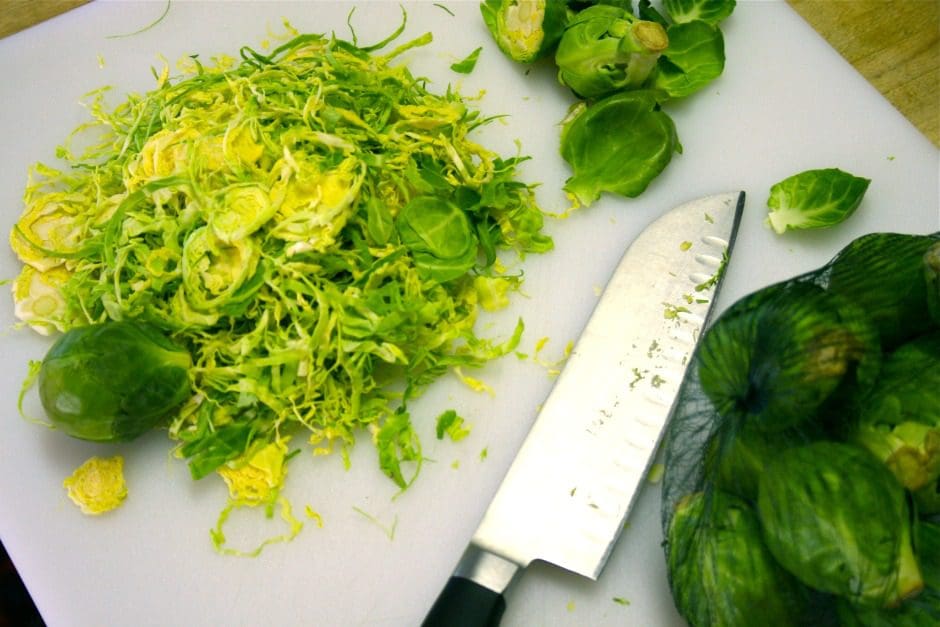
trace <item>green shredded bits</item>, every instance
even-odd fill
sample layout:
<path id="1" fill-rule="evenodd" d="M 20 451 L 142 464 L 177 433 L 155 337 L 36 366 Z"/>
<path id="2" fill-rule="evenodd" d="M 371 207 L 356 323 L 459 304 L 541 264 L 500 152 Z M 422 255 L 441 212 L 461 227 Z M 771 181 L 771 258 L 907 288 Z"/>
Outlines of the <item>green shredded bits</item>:
<path id="1" fill-rule="evenodd" d="M 695 291 L 698 292 L 704 291 L 715 287 L 727 268 L 728 260 L 728 254 L 726 249 L 722 254 L 722 258 L 714 274 L 707 280 L 695 286 Z"/>
<path id="2" fill-rule="evenodd" d="M 166 4 L 162 13 L 154 21 L 143 27 L 135 31 L 124 34 L 111 35 L 104 37 L 107 39 L 117 39 L 135 36 L 136 35 L 141 34 L 153 28 L 161 22 L 166 16 L 170 10 L 171 0 L 167 0 Z"/>
<path id="3" fill-rule="evenodd" d="M 62 165 L 36 164 L 30 171 L 23 214 L 10 235 L 11 245 L 31 273 L 63 273 L 54 280 L 24 282 L 17 315 L 36 330 L 64 330 L 110 319 L 142 319 L 158 327 L 191 352 L 193 397 L 170 419 L 167 433 L 197 479 L 286 437 L 305 437 L 318 455 L 338 448 L 348 465 L 350 447 L 363 432 L 373 439 L 381 469 L 402 489 L 420 469 L 421 450 L 406 403 L 444 373 L 476 368 L 517 348 L 522 321 L 508 340 L 496 341 L 476 335 L 482 276 L 493 295 L 520 282 L 499 277 L 498 254 L 542 253 L 552 248 L 532 186 L 517 180 L 516 171 L 524 156 L 501 157 L 473 140 L 474 130 L 490 121 L 468 105 L 453 87 L 435 95 L 395 57 L 431 41 L 430 32 L 380 54 L 404 29 L 404 22 L 388 39 L 367 47 L 331 36 L 296 33 L 289 25 L 280 45 L 265 53 L 243 46 L 239 59 L 186 57 L 177 76 L 155 71 L 157 86 L 145 94 L 130 93 L 114 106 L 107 87 L 90 93 L 86 105 L 91 117 L 55 152 Z M 30 284 L 56 293 L 40 302 L 30 294 Z M 503 297 L 489 297 L 483 303 L 506 303 Z"/>
<path id="4" fill-rule="evenodd" d="M 353 507 L 353 510 L 383 531 L 390 541 L 394 540 L 399 518 L 395 515 L 390 525 L 383 524 L 378 518 L 378 517 L 363 510 L 357 507 Z"/>
<path id="5" fill-rule="evenodd" d="M 280 497 L 275 501 L 268 503 L 264 510 L 266 518 L 271 519 L 274 515 L 274 504 L 279 505 L 280 515 L 281 520 L 288 525 L 288 532 L 264 539 L 252 549 L 246 550 L 237 549 L 227 546 L 228 541 L 224 532 L 224 527 L 233 511 L 244 507 L 255 508 L 257 503 L 240 501 L 231 501 L 221 512 L 217 520 L 216 526 L 210 530 L 210 536 L 215 550 L 220 554 L 239 557 L 257 557 L 270 544 L 288 542 L 298 535 L 304 524 L 293 515 L 290 503 L 286 498 Z"/>
<path id="6" fill-rule="evenodd" d="M 642 371 L 638 368 L 635 367 L 631 369 L 634 376 L 629 385 L 629 389 L 634 389 L 637 384 L 645 378 L 646 371 Z"/>
<path id="7" fill-rule="evenodd" d="M 664 475 L 665 471 L 665 465 L 661 463 L 656 463 L 651 466 L 647 476 L 647 481 L 651 484 L 656 484 L 660 483 Z"/>
<path id="8" fill-rule="evenodd" d="M 461 440 L 471 433 L 464 425 L 464 419 L 457 414 L 455 410 L 450 409 L 442 413 L 438 418 L 436 424 L 436 436 L 438 440 L 442 440 L 446 434 L 454 442 Z"/>
<path id="9" fill-rule="evenodd" d="M 449 8 L 444 5 L 440 3 L 434 3 L 434 5 L 447 13 L 452 16 L 456 15 L 449 9 Z"/>
<path id="10" fill-rule="evenodd" d="M 44 426 L 51 426 L 50 422 L 29 416 L 25 412 L 24 404 L 28 391 L 37 383 L 42 365 L 42 362 L 38 360 L 30 360 L 28 363 L 28 372 L 22 383 L 18 396 L 17 406 L 20 416 L 32 423 Z"/>
<path id="11" fill-rule="evenodd" d="M 663 318 L 669 320 L 673 320 L 678 318 L 680 313 L 690 313 L 689 309 L 685 307 L 668 303 L 663 303 L 664 307 Z"/>
<path id="12" fill-rule="evenodd" d="M 463 60 L 453 64 L 450 67 L 452 71 L 463 74 L 470 74 L 474 69 L 483 47 L 478 47 L 473 51 Z"/>
<path id="13" fill-rule="evenodd" d="M 630 602 L 626 599 L 621 597 L 613 597 L 612 599 L 614 603 L 616 603 L 623 606 L 629 606 Z"/>

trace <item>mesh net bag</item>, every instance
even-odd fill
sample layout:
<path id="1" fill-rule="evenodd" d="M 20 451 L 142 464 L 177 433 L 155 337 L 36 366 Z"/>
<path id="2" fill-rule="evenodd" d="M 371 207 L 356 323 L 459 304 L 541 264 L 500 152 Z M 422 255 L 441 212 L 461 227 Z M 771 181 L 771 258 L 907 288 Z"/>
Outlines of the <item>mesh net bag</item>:
<path id="1" fill-rule="evenodd" d="M 940 625 L 940 282 L 940 232 L 928 235 L 873 233 L 854 240 L 821 268 L 753 292 L 731 305 L 703 334 L 686 376 L 665 440 L 662 518 L 670 586 L 678 610 L 691 625 Z"/>

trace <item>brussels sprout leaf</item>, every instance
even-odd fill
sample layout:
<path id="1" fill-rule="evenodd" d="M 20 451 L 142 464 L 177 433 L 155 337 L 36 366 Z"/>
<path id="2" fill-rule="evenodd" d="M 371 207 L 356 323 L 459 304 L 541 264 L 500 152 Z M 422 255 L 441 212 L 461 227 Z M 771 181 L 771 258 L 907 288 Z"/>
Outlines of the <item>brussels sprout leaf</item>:
<path id="1" fill-rule="evenodd" d="M 766 222 L 780 235 L 788 229 L 808 229 L 828 227 L 844 222 L 858 208 L 870 183 L 870 179 L 855 176 L 835 168 L 805 171 L 782 180 L 771 187 L 767 204 L 770 209 Z"/>
<path id="2" fill-rule="evenodd" d="M 640 0 L 637 9 L 637 16 L 644 20 L 658 23 L 665 28 L 669 26 L 669 20 L 653 7 L 650 0 Z"/>
<path id="3" fill-rule="evenodd" d="M 464 59 L 451 65 L 450 67 L 452 71 L 463 74 L 468 74 L 472 72 L 475 67 L 483 47 L 478 47 L 473 51 Z"/>
<path id="4" fill-rule="evenodd" d="M 705 21 L 712 25 L 716 25 L 726 18 L 731 15 L 736 5 L 736 0 L 663 0 L 663 7 L 675 23 L 685 23 L 697 20 Z"/>
<path id="5" fill-rule="evenodd" d="M 398 217 L 398 227 L 402 242 L 413 254 L 417 266 L 436 281 L 445 282 L 461 276 L 475 264 L 478 245 L 466 214 L 458 206 L 430 197 L 418 197 L 404 207 Z"/>
<path id="6" fill-rule="evenodd" d="M 686 23 L 672 25 L 668 29 L 669 46 L 659 59 L 651 87 L 662 90 L 672 98 L 682 98 L 698 91 L 723 73 L 725 61 L 724 42 L 721 30 L 702 21 L 694 21 Z"/>
<path id="7" fill-rule="evenodd" d="M 673 120 L 658 106 L 655 95 L 647 91 L 628 91 L 613 95 L 577 111 L 563 124 L 561 140 L 561 154 L 575 172 L 566 182 L 564 189 L 585 205 L 592 203 L 605 191 L 629 197 L 636 197 L 645 190 L 653 179 L 661 173 L 671 160 L 673 152 L 681 150 Z"/>

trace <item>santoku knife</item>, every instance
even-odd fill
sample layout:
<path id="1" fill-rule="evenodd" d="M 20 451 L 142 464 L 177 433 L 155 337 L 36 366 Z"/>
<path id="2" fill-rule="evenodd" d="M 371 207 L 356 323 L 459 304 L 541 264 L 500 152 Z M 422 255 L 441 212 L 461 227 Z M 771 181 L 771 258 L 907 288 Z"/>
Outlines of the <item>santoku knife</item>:
<path id="1" fill-rule="evenodd" d="M 467 627 L 498 624 L 505 608 L 504 593 L 516 576 L 534 560 L 542 560 L 595 580 L 599 576 L 653 460 L 695 345 L 712 309 L 726 263 L 733 246 L 744 203 L 743 191 L 700 198 L 671 210 L 647 227 L 627 249 L 461 559 L 424 621 L 423 627 Z"/>

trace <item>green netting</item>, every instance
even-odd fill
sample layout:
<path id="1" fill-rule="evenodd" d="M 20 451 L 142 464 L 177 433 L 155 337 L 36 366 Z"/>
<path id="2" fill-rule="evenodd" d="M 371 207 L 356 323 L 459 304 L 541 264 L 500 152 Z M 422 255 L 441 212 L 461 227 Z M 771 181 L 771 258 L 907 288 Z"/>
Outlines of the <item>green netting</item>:
<path id="1" fill-rule="evenodd" d="M 940 625 L 940 378 L 940 233 L 925 235 L 876 233 L 857 238 L 819 269 L 753 292 L 731 305 L 703 335 L 688 372 L 666 437 L 662 516 L 670 584 L 678 610 L 693 625 Z"/>

